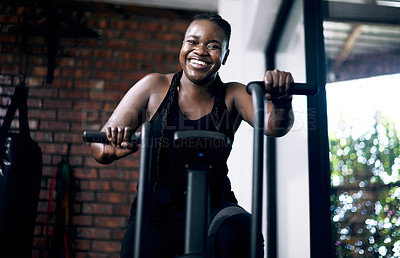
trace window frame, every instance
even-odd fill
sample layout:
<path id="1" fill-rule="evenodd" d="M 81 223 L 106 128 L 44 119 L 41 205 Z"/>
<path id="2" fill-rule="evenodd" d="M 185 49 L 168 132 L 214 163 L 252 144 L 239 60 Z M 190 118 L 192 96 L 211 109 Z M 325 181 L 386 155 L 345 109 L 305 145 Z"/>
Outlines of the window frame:
<path id="1" fill-rule="evenodd" d="M 308 127 L 308 153 L 309 175 L 310 235 L 310 251 L 311 257 L 334 257 L 334 250 L 332 240 L 330 205 L 330 171 L 329 146 L 327 124 L 327 111 L 325 85 L 326 81 L 326 73 L 323 28 L 323 0 L 297 0 L 303 1 L 304 7 L 305 58 L 306 62 L 306 83 L 317 85 L 319 94 L 307 97 Z M 267 138 L 266 148 L 267 162 L 267 228 L 267 257 L 277 257 L 277 228 L 276 175 L 276 169 L 278 165 L 276 161 L 276 140 L 272 138 Z M 283 0 L 266 51 L 266 59 L 267 69 L 275 69 L 275 54 L 279 40 L 294 1 L 290 0 Z"/>

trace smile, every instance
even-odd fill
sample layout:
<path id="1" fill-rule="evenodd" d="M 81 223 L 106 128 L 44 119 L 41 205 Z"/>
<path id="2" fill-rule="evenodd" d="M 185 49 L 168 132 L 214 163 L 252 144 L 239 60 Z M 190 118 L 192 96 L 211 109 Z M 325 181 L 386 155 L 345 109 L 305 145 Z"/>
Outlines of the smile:
<path id="1" fill-rule="evenodd" d="M 203 68 L 207 66 L 209 64 L 206 62 L 201 60 L 195 59 L 190 59 L 189 62 L 193 67 L 198 68 Z"/>

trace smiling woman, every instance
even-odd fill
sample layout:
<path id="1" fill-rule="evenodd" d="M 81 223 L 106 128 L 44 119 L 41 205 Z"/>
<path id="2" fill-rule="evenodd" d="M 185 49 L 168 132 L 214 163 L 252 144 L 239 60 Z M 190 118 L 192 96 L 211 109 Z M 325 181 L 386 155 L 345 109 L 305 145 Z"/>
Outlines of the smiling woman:
<path id="1" fill-rule="evenodd" d="M 194 83 L 201 83 L 205 80 L 209 80 L 211 76 L 216 76 L 216 72 L 220 69 L 221 65 L 225 64 L 229 54 L 229 49 L 228 49 L 230 34 L 230 27 L 226 26 L 226 33 L 218 24 L 206 20 L 202 20 L 200 16 L 190 24 L 186 32 L 179 58 L 181 66 L 185 73 L 182 79 L 185 80 L 187 79 Z M 202 28 L 208 28 L 205 30 Z"/>
<path id="2" fill-rule="evenodd" d="M 225 134 L 233 142 L 234 135 L 242 120 L 253 126 L 253 112 L 251 96 L 247 92 L 244 84 L 237 82 L 223 83 L 218 74 L 220 67 L 225 64 L 229 55 L 229 42 L 231 30 L 229 23 L 216 14 L 201 14 L 193 19 L 186 31 L 180 52 L 179 60 L 182 70 L 176 73 L 164 74 L 149 74 L 133 86 L 125 95 L 103 128 L 111 144 L 91 144 L 92 155 L 100 163 L 107 164 L 133 153 L 138 149 L 136 145 L 129 142 L 130 137 L 145 121 L 151 124 L 151 134 L 155 143 L 152 150 L 152 163 L 150 179 L 151 188 L 149 200 L 146 205 L 149 216 L 144 234 L 143 257 L 175 257 L 183 254 L 184 226 L 184 215 L 185 205 L 180 201 L 186 193 L 180 191 L 177 197 L 175 188 L 185 189 L 184 179 L 180 180 L 180 186 L 173 185 L 170 179 L 177 176 L 170 160 L 184 162 L 181 157 L 172 158 L 174 133 L 183 130 L 200 130 L 217 131 Z M 249 240 L 251 215 L 239 206 L 231 187 L 226 163 L 227 156 L 219 157 L 221 166 L 214 167 L 210 177 L 210 225 L 216 225 L 208 231 L 213 233 L 209 237 L 213 247 L 210 251 L 215 257 L 247 257 L 249 253 Z M 276 137 L 285 135 L 293 125 L 292 97 L 289 93 L 293 86 L 293 79 L 290 73 L 275 70 L 266 72 L 264 79 L 266 95 L 265 134 Z M 134 237 L 136 213 L 136 200 L 131 207 L 130 222 L 122 244 L 122 257 L 132 257 L 134 249 Z M 256 241 L 263 242 L 261 234 Z M 258 250 L 258 254 L 263 254 L 263 250 Z"/>

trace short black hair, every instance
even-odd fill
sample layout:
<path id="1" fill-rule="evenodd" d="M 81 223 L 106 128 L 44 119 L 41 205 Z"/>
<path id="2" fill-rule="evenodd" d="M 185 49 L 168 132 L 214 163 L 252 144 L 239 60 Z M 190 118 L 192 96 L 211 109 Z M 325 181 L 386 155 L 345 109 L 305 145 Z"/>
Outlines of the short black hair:
<path id="1" fill-rule="evenodd" d="M 218 14 L 210 13 L 203 13 L 196 15 L 192 20 L 192 22 L 199 20 L 207 20 L 213 22 L 223 29 L 224 32 L 227 40 L 227 48 L 229 47 L 229 43 L 231 34 L 231 25 L 224 19 L 219 15 Z"/>

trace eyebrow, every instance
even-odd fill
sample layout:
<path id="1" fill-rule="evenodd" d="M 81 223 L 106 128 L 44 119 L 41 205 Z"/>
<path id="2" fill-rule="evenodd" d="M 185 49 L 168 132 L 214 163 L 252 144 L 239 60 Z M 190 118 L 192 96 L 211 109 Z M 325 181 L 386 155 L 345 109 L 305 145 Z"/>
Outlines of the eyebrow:
<path id="1" fill-rule="evenodd" d="M 222 43 L 220 41 L 216 40 L 211 40 L 206 43 L 217 43 L 221 45 L 222 47 Z M 199 39 L 201 38 L 195 35 L 188 35 L 187 38 L 190 37 L 197 39 Z"/>

